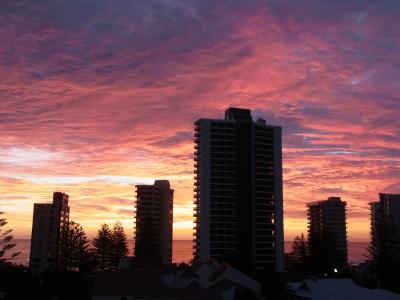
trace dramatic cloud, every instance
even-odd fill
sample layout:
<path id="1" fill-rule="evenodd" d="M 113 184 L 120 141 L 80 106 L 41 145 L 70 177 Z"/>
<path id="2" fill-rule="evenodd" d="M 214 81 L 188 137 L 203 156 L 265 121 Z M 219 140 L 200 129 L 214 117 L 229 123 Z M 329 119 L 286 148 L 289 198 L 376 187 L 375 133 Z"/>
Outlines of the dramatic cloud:
<path id="1" fill-rule="evenodd" d="M 19 237 L 29 237 L 33 203 L 50 201 L 53 190 L 61 190 L 71 194 L 71 216 L 92 235 L 100 224 L 120 219 L 130 231 L 133 225 L 134 184 L 151 182 L 155 179 L 170 179 L 175 192 L 174 218 L 175 238 L 191 238 L 193 183 L 192 138 L 193 122 L 200 117 L 221 118 L 228 105 L 252 108 L 254 118 L 263 117 L 271 124 L 282 125 L 284 134 L 284 170 L 285 230 L 287 240 L 306 230 L 306 202 L 339 195 L 347 202 L 350 239 L 367 241 L 369 222 L 368 202 L 378 199 L 378 192 L 399 193 L 400 155 L 400 53 L 400 3 L 396 0 L 372 1 L 332 1 L 310 0 L 301 1 L 237 0 L 210 1 L 120 0 L 64 0 L 16 1 L 0 1 L 0 204 Z"/>

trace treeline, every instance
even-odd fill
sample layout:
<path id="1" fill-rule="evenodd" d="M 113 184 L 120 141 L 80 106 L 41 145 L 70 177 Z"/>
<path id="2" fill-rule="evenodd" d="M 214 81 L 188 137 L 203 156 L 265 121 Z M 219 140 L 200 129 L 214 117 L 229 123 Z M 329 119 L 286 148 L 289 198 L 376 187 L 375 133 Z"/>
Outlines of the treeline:
<path id="1" fill-rule="evenodd" d="M 87 273 L 101 271 L 108 271 L 117 270 L 120 258 L 127 256 L 128 252 L 127 237 L 120 221 L 116 221 L 111 229 L 108 224 L 102 224 L 98 231 L 96 236 L 90 244 L 88 240 L 87 236 L 80 224 L 73 221 L 69 221 L 63 226 L 60 237 L 59 252 L 58 269 L 61 270 L 83 272 Z"/>
<path id="2" fill-rule="evenodd" d="M 329 230 L 325 230 L 322 236 L 313 236 L 310 240 L 306 240 L 303 233 L 295 238 L 293 242 L 291 251 L 287 259 L 287 268 L 293 271 L 311 273 L 317 276 L 324 276 L 341 273 L 344 276 L 348 268 L 347 259 L 347 254 L 339 250 L 340 246 L 338 240 L 333 232 Z"/>
<path id="3" fill-rule="evenodd" d="M 93 287 L 96 272 L 117 270 L 120 258 L 127 256 L 128 252 L 127 236 L 121 222 L 117 221 L 111 227 L 103 223 L 98 230 L 96 237 L 92 241 L 88 240 L 87 235 L 79 223 L 72 221 L 68 222 L 61 228 L 58 253 L 59 253 L 56 269 L 49 270 L 40 275 L 32 274 L 28 267 L 21 265 L 13 264 L 13 259 L 20 254 L 12 250 L 17 245 L 13 242 L 12 229 L 4 229 L 8 223 L 5 218 L 0 218 L 0 295 L 5 299 L 90 299 Z"/>
<path id="4" fill-rule="evenodd" d="M 400 242 L 399 235 L 390 221 L 384 217 L 383 212 L 376 212 L 382 214 L 377 216 L 374 226 L 374 229 L 370 231 L 371 242 L 367 249 L 366 262 L 356 267 L 350 266 L 346 263 L 341 264 L 336 260 L 337 256 L 335 244 L 335 236 L 331 233 L 327 234 L 325 241 L 306 240 L 303 233 L 294 239 L 291 250 L 287 258 L 287 269 L 294 272 L 298 272 L 320 277 L 321 276 L 351 277 L 356 283 L 369 288 L 381 288 L 400 293 L 400 287 L 399 283 L 400 273 Z"/>

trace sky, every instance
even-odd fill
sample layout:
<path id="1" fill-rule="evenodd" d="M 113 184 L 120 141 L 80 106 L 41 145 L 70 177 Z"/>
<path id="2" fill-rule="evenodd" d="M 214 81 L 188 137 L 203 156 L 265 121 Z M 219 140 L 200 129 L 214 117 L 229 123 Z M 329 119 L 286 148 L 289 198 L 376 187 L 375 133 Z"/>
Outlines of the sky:
<path id="1" fill-rule="evenodd" d="M 263 117 L 268 123 L 283 126 L 283 159 L 285 240 L 292 240 L 297 234 L 306 233 L 306 203 L 337 195 L 347 202 L 348 234 L 351 241 L 369 241 L 369 202 L 378 200 L 379 192 L 400 193 L 400 1 L 332 0 L 218 0 L 134 0 L 0 0 L 0 210 L 4 211 L 16 238 L 30 238 L 34 202 L 51 202 L 53 191 L 63 191 L 70 195 L 71 218 L 81 224 L 91 238 L 101 224 L 122 221 L 130 237 L 133 232 L 134 184 L 152 183 L 156 179 L 168 179 L 175 190 L 174 209 L 174 239 L 192 239 L 193 191 L 193 122 L 200 117 L 223 118 L 224 110 L 231 106 L 251 109 L 254 118 Z"/>

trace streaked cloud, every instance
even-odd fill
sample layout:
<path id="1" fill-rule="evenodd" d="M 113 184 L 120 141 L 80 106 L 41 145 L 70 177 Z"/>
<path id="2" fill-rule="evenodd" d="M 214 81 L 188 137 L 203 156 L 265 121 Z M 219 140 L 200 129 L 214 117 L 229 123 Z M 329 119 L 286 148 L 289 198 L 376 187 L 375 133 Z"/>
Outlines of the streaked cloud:
<path id="1" fill-rule="evenodd" d="M 70 193 L 73 217 L 92 235 L 100 223 L 120 220 L 132 230 L 132 219 L 129 214 L 134 198 L 134 183 L 150 183 L 153 179 L 170 179 L 175 192 L 175 237 L 191 238 L 191 209 L 193 183 L 192 138 L 193 122 L 200 117 L 221 118 L 226 107 L 235 106 L 252 108 L 254 118 L 263 117 L 267 123 L 281 125 L 284 130 L 284 163 L 285 229 L 288 240 L 305 229 L 305 206 L 307 202 L 337 195 L 348 202 L 350 239 L 368 239 L 368 202 L 377 199 L 379 191 L 399 193 L 400 106 L 399 23 L 400 4 L 397 0 L 370 1 L 330 1 L 310 0 L 300 1 L 180 1 L 145 0 L 131 1 L 115 0 L 23 1 L 0 2 L 0 133 L 0 189 L 2 209 L 6 210 L 18 236 L 29 235 L 33 202 L 50 201 L 52 191 L 61 190 Z"/>
<path id="2" fill-rule="evenodd" d="M 24 148 L 11 147 L 7 148 L 0 148 L 0 164 L 10 164 L 20 166 L 32 165 L 36 165 L 48 162 L 57 159 L 63 159 L 62 154 L 45 150 L 33 148 Z"/>

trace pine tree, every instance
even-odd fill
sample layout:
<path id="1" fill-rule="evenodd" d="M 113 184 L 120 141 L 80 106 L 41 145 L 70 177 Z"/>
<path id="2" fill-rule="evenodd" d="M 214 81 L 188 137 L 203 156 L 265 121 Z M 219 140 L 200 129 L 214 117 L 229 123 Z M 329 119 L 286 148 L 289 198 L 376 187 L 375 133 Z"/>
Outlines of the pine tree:
<path id="1" fill-rule="evenodd" d="M 124 257 L 128 255 L 127 238 L 123 227 L 120 221 L 117 221 L 113 226 L 112 232 L 113 248 L 113 264 L 114 268 L 118 268 L 118 263 L 119 265 L 120 258 Z"/>
<path id="2" fill-rule="evenodd" d="M 312 235 L 311 236 L 308 242 L 310 266 L 314 272 L 321 274 L 331 273 L 335 269 L 342 268 L 346 266 L 347 262 L 347 256 L 343 257 L 338 249 L 338 240 L 336 235 L 329 227 L 323 229 L 322 236 L 318 236 Z"/>
<path id="3" fill-rule="evenodd" d="M 300 237 L 298 236 L 294 239 L 291 252 L 291 256 L 293 261 L 298 263 L 302 263 L 304 262 L 307 255 L 307 243 L 305 239 L 303 232 Z"/>
<path id="4" fill-rule="evenodd" d="M 10 233 L 12 232 L 12 229 L 7 229 L 3 231 L 2 227 L 4 227 L 8 223 L 5 218 L 0 218 L 0 263 L 5 262 L 14 258 L 20 254 L 20 252 L 15 252 L 13 253 L 8 257 L 5 256 L 7 252 L 16 246 L 16 244 L 12 243 L 13 237 Z M 4 213 L 0 211 L 0 215 Z"/>
<path id="5" fill-rule="evenodd" d="M 60 240 L 59 247 L 59 263 L 58 268 L 69 271 L 81 271 L 82 266 L 86 264 L 86 260 L 87 260 L 89 256 L 88 251 L 88 244 L 87 237 L 81 225 L 78 223 L 71 221 L 64 224 L 61 230 Z"/>
<path id="6" fill-rule="evenodd" d="M 113 255 L 114 257 L 113 248 L 113 236 L 112 232 L 107 224 L 102 224 L 100 228 L 97 233 L 96 237 L 94 238 L 93 243 L 94 248 L 93 250 L 96 257 L 97 263 L 97 267 L 99 271 L 104 271 L 113 269 Z"/>

